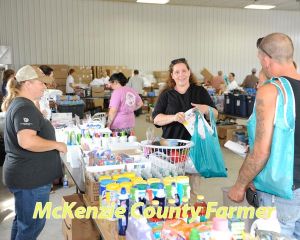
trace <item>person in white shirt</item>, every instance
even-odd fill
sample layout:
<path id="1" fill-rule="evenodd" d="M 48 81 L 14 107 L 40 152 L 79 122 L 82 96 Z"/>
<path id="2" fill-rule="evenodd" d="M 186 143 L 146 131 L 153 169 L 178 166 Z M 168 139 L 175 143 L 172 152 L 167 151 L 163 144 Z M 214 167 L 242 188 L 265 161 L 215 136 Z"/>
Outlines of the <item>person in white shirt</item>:
<path id="1" fill-rule="evenodd" d="M 96 78 L 92 80 L 93 81 L 89 84 L 92 86 L 94 86 L 105 85 L 109 83 L 109 76 L 108 76 L 106 71 L 103 71 L 102 73 L 102 77 L 99 79 Z"/>
<path id="2" fill-rule="evenodd" d="M 74 69 L 70 69 L 68 75 L 66 82 L 66 95 L 74 95 L 75 91 L 74 90 L 73 83 L 74 85 L 74 79 L 73 75 L 75 72 L 75 70 Z"/>
<path id="3" fill-rule="evenodd" d="M 235 79 L 235 74 L 231 72 L 232 73 L 229 73 L 228 77 L 229 83 L 227 87 L 227 91 L 231 91 L 235 89 L 239 88 L 239 87 Z"/>
<path id="4" fill-rule="evenodd" d="M 143 78 L 139 76 L 139 72 L 138 70 L 134 70 L 134 76 L 133 76 L 130 78 L 128 84 L 127 82 L 127 86 L 132 88 L 136 90 L 139 94 L 140 95 L 144 94 L 143 93 L 144 82 Z"/>
<path id="5" fill-rule="evenodd" d="M 134 70 L 134 76 L 131 77 L 128 82 L 126 86 L 130 87 L 137 91 L 140 96 L 141 98 L 143 93 L 144 82 L 143 78 L 139 76 L 139 72 L 138 70 Z M 142 107 L 139 109 L 138 109 L 134 112 L 135 114 L 135 116 L 139 116 L 142 112 Z"/>
<path id="6" fill-rule="evenodd" d="M 37 107 L 42 113 L 44 117 L 45 118 L 49 120 L 50 120 L 51 116 L 51 109 L 49 103 L 50 98 L 49 97 L 49 92 L 46 90 L 49 88 L 53 88 L 54 85 L 55 87 L 55 83 L 53 75 L 53 69 L 50 67 L 46 65 L 41 65 L 39 67 L 45 75 L 50 77 L 52 79 L 52 83 L 46 84 L 47 89 L 45 90 L 43 96 L 39 99 L 41 100 L 37 101 L 34 102 Z"/>

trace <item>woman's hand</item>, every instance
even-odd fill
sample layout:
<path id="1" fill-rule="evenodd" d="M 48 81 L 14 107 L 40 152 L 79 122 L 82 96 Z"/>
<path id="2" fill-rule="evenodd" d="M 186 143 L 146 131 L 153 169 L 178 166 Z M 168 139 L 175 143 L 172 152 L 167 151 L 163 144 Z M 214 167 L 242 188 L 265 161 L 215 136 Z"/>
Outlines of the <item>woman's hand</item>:
<path id="1" fill-rule="evenodd" d="M 191 103 L 192 106 L 198 109 L 201 113 L 206 114 L 208 114 L 209 108 L 209 106 L 208 105 L 198 104 Z"/>
<path id="2" fill-rule="evenodd" d="M 183 112 L 180 112 L 176 113 L 174 116 L 173 114 L 174 120 L 172 120 L 176 122 L 183 123 L 185 120 L 185 114 Z"/>
<path id="3" fill-rule="evenodd" d="M 218 115 L 218 111 L 214 108 L 211 107 L 207 105 L 201 104 L 197 104 L 191 103 L 191 105 L 197 109 L 203 114 L 207 115 L 208 117 L 209 113 L 209 109 L 210 107 L 213 112 L 215 119 L 217 119 Z"/>

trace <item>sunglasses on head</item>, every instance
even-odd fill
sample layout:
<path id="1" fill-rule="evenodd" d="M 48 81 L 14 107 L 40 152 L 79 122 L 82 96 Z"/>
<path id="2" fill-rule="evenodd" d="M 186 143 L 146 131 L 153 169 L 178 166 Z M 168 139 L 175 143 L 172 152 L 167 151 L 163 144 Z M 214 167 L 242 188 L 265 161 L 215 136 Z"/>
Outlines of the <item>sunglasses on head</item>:
<path id="1" fill-rule="evenodd" d="M 171 64 L 176 65 L 174 64 L 181 63 L 186 63 L 186 59 L 184 58 L 177 58 L 179 59 L 175 59 L 171 61 Z"/>
<path id="2" fill-rule="evenodd" d="M 261 45 L 261 44 L 258 46 L 258 50 L 259 49 L 270 58 L 272 59 L 272 57 Z"/>

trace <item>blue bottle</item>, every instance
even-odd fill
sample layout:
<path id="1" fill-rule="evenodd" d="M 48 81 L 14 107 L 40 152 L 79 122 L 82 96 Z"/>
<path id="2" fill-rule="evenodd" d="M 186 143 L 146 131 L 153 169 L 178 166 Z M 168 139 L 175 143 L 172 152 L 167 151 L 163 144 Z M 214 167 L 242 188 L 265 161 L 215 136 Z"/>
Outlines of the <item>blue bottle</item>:
<path id="1" fill-rule="evenodd" d="M 157 193 L 155 197 L 154 196 L 154 200 L 158 200 L 159 202 L 159 206 L 163 208 L 161 209 L 164 209 L 166 200 L 166 196 L 163 184 L 159 184 Z"/>
<path id="2" fill-rule="evenodd" d="M 122 187 L 121 190 L 120 195 L 119 193 L 118 207 L 124 207 L 126 210 L 124 214 L 124 217 L 118 219 L 118 231 L 119 235 L 124 236 L 126 235 L 126 231 L 128 224 L 129 205 L 129 197 L 126 191 L 126 188 Z"/>

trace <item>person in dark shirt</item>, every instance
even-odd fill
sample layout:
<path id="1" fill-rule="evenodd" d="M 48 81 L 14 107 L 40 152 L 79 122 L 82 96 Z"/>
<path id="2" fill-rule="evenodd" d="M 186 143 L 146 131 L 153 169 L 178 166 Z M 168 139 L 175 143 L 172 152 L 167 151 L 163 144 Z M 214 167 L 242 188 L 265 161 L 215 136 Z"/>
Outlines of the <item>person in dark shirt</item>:
<path id="1" fill-rule="evenodd" d="M 205 88 L 197 85 L 197 79 L 191 71 L 187 61 L 183 58 L 172 61 L 169 67 L 169 78 L 167 82 L 167 86 L 161 93 L 156 104 L 152 115 L 154 120 L 154 124 L 158 127 L 162 127 L 163 131 L 162 138 L 191 140 L 191 136 L 182 123 L 185 121 L 185 117 L 184 112 L 192 108 L 197 108 L 201 113 L 207 114 L 210 106 L 211 106 L 216 117 L 218 113 L 212 100 Z"/>
<path id="2" fill-rule="evenodd" d="M 281 33 L 272 33 L 263 38 L 258 47 L 258 55 L 265 77 L 269 80 L 272 76 L 285 78 L 284 82 L 286 86 L 291 86 L 292 92 L 286 91 L 284 95 L 284 100 L 280 101 L 280 96 L 279 87 L 283 90 L 283 83 L 278 81 L 268 82 L 260 86 L 257 91 L 255 107 L 252 116 L 248 121 L 248 132 L 250 147 L 251 150 L 239 171 L 239 175 L 233 187 L 229 190 L 228 197 L 235 202 L 239 202 L 243 201 L 246 191 L 249 186 L 254 190 L 257 189 L 257 193 L 260 206 L 276 207 L 277 216 L 281 229 L 281 233 L 293 239 L 300 239 L 300 74 L 297 73 L 293 60 L 294 48 L 293 43 L 289 36 Z M 293 183 L 289 183 L 290 179 L 280 179 L 282 190 L 292 190 L 291 199 L 284 198 L 279 195 L 277 191 L 272 194 L 266 188 L 273 180 L 273 175 L 263 180 L 257 181 L 257 177 L 266 170 L 271 175 L 268 170 L 271 168 L 278 173 L 285 171 L 282 167 L 286 163 L 293 163 L 293 170 L 293 174 L 285 173 L 289 177 L 293 179 Z M 294 134 L 294 140 L 292 136 L 288 138 L 276 138 L 276 128 Z M 283 156 L 279 161 L 277 166 L 270 165 L 272 162 L 272 156 Z M 281 114 L 284 110 L 284 106 L 286 106 L 288 116 Z M 280 119 L 284 124 L 280 125 L 276 119 Z M 279 146 L 283 148 L 282 152 L 275 147 Z M 293 150 L 288 149 L 294 143 Z M 295 104 L 294 112 L 292 108 Z M 279 118 L 285 118 L 284 121 Z M 294 124 L 290 123 L 295 120 Z M 274 85 L 278 84 L 278 88 Z"/>
<path id="3" fill-rule="evenodd" d="M 6 89 L 7 83 L 10 79 L 14 77 L 15 73 L 15 71 L 11 69 L 6 69 L 8 70 L 5 70 L 3 74 L 2 87 L 2 95 L 4 98 L 7 94 L 7 90 Z"/>
<path id="4" fill-rule="evenodd" d="M 59 152 L 66 153 L 67 149 L 66 144 L 56 141 L 54 128 L 48 120 L 44 118 L 42 114 L 34 104 L 34 102 L 42 97 L 46 88 L 45 84 L 52 82 L 52 79 L 44 75 L 40 68 L 34 66 L 27 65 L 18 70 L 15 78 L 9 80 L 7 84 L 7 89 L 8 93 L 1 107 L 2 111 L 6 112 L 4 135 L 4 139 L 6 155 L 3 167 L 3 177 L 4 183 L 14 195 L 15 201 L 15 211 L 16 215 L 12 225 L 11 240 L 37 239 L 45 224 L 46 218 L 33 218 L 34 209 L 37 202 L 41 202 L 43 208 L 49 200 L 50 189 L 52 181 L 57 178 L 62 176 L 62 167 Z"/>

